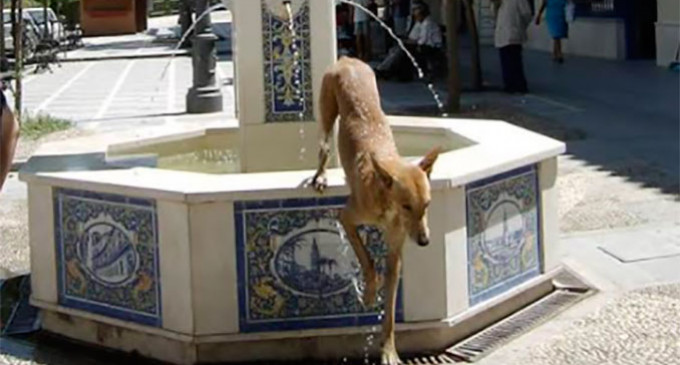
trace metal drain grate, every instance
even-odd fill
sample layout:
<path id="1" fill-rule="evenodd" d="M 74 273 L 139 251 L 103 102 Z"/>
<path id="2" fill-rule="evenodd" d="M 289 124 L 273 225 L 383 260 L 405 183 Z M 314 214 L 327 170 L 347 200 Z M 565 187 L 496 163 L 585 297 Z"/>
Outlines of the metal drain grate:
<path id="1" fill-rule="evenodd" d="M 405 365 L 428 365 L 451 364 L 458 364 L 461 362 L 456 360 L 453 356 L 446 354 L 440 354 L 433 356 L 424 356 L 410 357 L 405 359 L 404 362 Z"/>
<path id="2" fill-rule="evenodd" d="M 501 345 L 533 328 L 549 319 L 576 302 L 586 297 L 589 292 L 566 290 L 557 290 L 536 302 L 492 326 L 448 349 L 447 353 L 466 362 L 474 362 L 485 356 Z"/>

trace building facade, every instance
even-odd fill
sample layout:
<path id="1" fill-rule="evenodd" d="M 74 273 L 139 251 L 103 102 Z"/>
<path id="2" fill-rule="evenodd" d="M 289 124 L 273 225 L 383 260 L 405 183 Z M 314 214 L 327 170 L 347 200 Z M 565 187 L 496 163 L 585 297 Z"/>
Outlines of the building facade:
<path id="1" fill-rule="evenodd" d="M 631 59 L 655 59 L 658 65 L 667 66 L 676 56 L 680 40 L 680 6 L 678 0 L 591 0 L 577 2 L 574 21 L 570 24 L 569 37 L 564 44 L 565 53 L 579 55 L 618 60 Z M 545 27 L 530 27 L 528 47 L 536 49 L 549 50 L 551 46 L 551 40 Z M 535 0 L 536 9 L 542 0 Z"/>
<path id="2" fill-rule="evenodd" d="M 145 30 L 147 26 L 147 0 L 81 0 L 80 5 L 80 24 L 84 35 L 88 36 L 130 34 L 136 33 Z"/>
<path id="3" fill-rule="evenodd" d="M 677 60 L 680 47 L 680 0 L 658 0 L 657 8 L 656 35 L 656 60 L 658 65 L 663 66 L 669 65 L 672 61 Z"/>

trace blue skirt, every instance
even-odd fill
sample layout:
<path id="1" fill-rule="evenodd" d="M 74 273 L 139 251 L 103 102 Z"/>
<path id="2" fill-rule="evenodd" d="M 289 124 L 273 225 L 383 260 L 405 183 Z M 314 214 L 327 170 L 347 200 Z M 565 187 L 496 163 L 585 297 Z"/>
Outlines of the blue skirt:
<path id="1" fill-rule="evenodd" d="M 566 21 L 566 0 L 548 0 L 546 11 L 546 20 L 549 32 L 552 38 L 555 39 L 567 38 L 568 34 L 568 25 Z"/>

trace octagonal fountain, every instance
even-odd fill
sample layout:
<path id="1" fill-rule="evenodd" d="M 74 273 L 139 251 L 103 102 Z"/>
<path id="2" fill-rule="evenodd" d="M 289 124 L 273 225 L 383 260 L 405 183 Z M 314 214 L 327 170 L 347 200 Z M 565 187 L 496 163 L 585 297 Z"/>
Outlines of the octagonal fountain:
<path id="1" fill-rule="evenodd" d="M 322 197 L 303 185 L 316 168 L 317 144 L 316 105 L 323 71 L 335 61 L 334 0 L 292 0 L 295 39 L 291 37 L 286 10 L 279 0 L 233 0 L 238 121 L 214 127 L 148 138 L 102 143 L 84 140 L 77 151 L 60 151 L 59 145 L 45 146 L 22 170 L 21 179 L 28 183 L 33 304 L 41 309 L 44 329 L 73 339 L 180 364 L 227 361 L 354 358 L 377 353 L 379 342 L 367 343 L 367 333 L 377 329 L 380 307 L 366 308 L 356 299 L 357 264 L 349 246 L 340 239 L 335 219 L 348 193 L 340 168 L 329 170 L 329 188 Z M 562 143 L 500 121 L 389 117 L 401 154 L 414 159 L 436 144 L 445 147 L 432 174 L 433 201 L 429 213 L 431 244 L 426 248 L 406 245 L 398 301 L 397 349 L 402 353 L 440 350 L 547 293 L 551 276 L 558 268 L 556 198 L 557 156 L 565 150 Z M 361 232 L 381 267 L 382 237 L 380 232 L 367 226 Z"/>

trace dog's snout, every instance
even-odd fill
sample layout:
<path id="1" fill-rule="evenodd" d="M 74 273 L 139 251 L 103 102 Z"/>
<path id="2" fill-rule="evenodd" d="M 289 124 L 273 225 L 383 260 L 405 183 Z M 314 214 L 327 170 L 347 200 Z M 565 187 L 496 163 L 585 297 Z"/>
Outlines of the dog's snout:
<path id="1" fill-rule="evenodd" d="M 417 240 L 417 244 L 422 247 L 427 246 L 428 246 L 430 242 L 428 237 L 422 236 Z"/>

